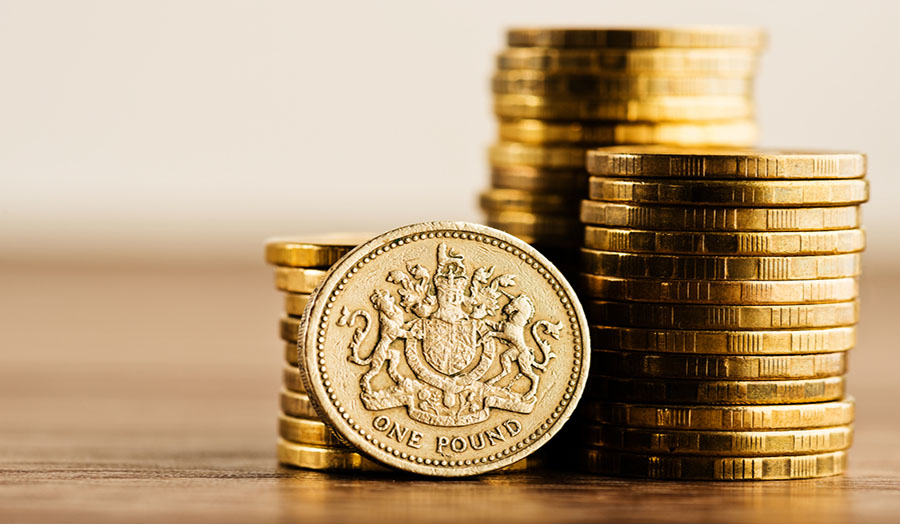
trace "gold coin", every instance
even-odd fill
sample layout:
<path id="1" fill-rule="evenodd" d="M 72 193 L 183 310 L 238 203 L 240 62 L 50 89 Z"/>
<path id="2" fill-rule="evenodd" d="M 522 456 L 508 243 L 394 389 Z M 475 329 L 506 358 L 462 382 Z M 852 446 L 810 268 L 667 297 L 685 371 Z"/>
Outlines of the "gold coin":
<path id="1" fill-rule="evenodd" d="M 284 304 L 285 312 L 289 315 L 298 317 L 302 316 L 304 308 L 305 308 L 310 294 L 292 293 L 285 293 Z"/>
<path id="2" fill-rule="evenodd" d="M 387 469 L 355 452 L 351 451 L 346 448 L 339 448 L 315 446 L 290 442 L 279 438 L 277 446 L 277 456 L 280 464 L 307 469 L 341 471 L 372 471 L 387 472 Z"/>
<path id="3" fill-rule="evenodd" d="M 276 289 L 287 292 L 308 294 L 312 292 L 316 286 L 324 277 L 328 270 L 321 269 L 295 268 L 289 267 L 275 267 L 275 285 Z"/>
<path id="4" fill-rule="evenodd" d="M 591 300 L 585 304 L 589 320 L 594 324 L 646 328 L 747 330 L 768 329 L 806 329 L 810 328 L 848 326 L 858 323 L 859 304 L 857 300 L 841 302 L 818 304 L 784 305 L 712 305 L 618 302 Z"/>
<path id="5" fill-rule="evenodd" d="M 813 454 L 845 450 L 852 445 L 853 429 L 851 425 L 800 430 L 796 429 L 776 431 L 700 431 L 667 430 L 600 425 L 585 426 L 579 434 L 582 445 L 639 453 L 671 455 L 730 456 L 734 457 Z"/>
<path id="6" fill-rule="evenodd" d="M 738 257 L 714 256 L 658 255 L 610 252 L 582 249 L 583 272 L 626 278 L 660 278 L 682 280 L 808 280 L 826 278 L 858 277 L 860 270 L 860 254 L 820 255 L 813 256 L 771 257 L 743 256 Z"/>
<path id="7" fill-rule="evenodd" d="M 728 49 L 563 49 L 525 47 L 504 49 L 497 57 L 496 68 L 502 70 L 523 69 L 556 72 L 601 73 L 654 73 L 735 76 L 750 76 L 756 71 L 758 63 L 758 51 L 751 49 L 732 48 Z"/>
<path id="8" fill-rule="evenodd" d="M 581 289 L 586 295 L 603 299 L 646 302 L 726 304 L 804 304 L 848 301 L 859 297 L 859 278 L 850 278 L 780 281 L 722 281 L 630 279 L 597 275 L 581 274 Z"/>
<path id="9" fill-rule="evenodd" d="M 777 179 L 827 179 L 860 178 L 866 174 L 866 156 L 858 153 L 769 151 L 746 149 L 712 149 L 698 148 L 690 149 L 648 145 L 644 146 L 625 146 L 596 149 L 589 152 L 587 165 L 588 171 L 595 175 L 631 177 L 646 176 L 651 178 L 672 177 L 684 179 L 703 178 Z"/>
<path id="10" fill-rule="evenodd" d="M 585 471 L 602 474 L 659 479 L 696 480 L 781 480 L 815 478 L 837 475 L 845 473 L 847 458 L 846 451 L 839 451 L 807 455 L 752 457 L 717 457 L 650 455 L 598 449 L 581 450 L 580 458 Z"/>
<path id="11" fill-rule="evenodd" d="M 739 26 L 709 26 L 705 27 L 664 28 L 653 29 L 649 28 L 634 29 L 624 28 L 515 28 L 507 31 L 507 44 L 511 47 L 589 48 L 749 48 L 760 49 L 766 45 L 766 34 L 763 29 Z"/>
<path id="12" fill-rule="evenodd" d="M 543 213 L 576 216 L 582 198 L 545 193 L 540 193 L 511 189 L 490 189 L 481 193 L 479 200 L 481 208 L 487 212 L 504 212 L 508 211 L 532 213 L 539 214 Z"/>
<path id="13" fill-rule="evenodd" d="M 642 204 L 660 204 L 750 206 L 772 207 L 781 206 L 843 206 L 862 203 L 868 200 L 868 182 L 862 179 L 818 180 L 777 180 L 751 181 L 620 179 L 601 177 L 591 177 L 589 184 L 589 198 L 593 200 Z"/>
<path id="14" fill-rule="evenodd" d="M 407 471 L 438 476 L 467 476 L 496 470 L 528 456 L 551 438 L 571 415 L 587 379 L 590 349 L 587 323 L 575 293 L 556 268 L 534 248 L 503 232 L 478 225 L 459 222 L 430 222 L 398 228 L 361 245 L 335 266 L 312 297 L 301 331 L 300 369 L 320 417 L 345 440 L 376 461 Z M 527 329 L 533 347 L 518 344 Z"/>
<path id="15" fill-rule="evenodd" d="M 757 142 L 758 128 L 753 120 L 744 120 L 700 122 L 663 122 L 659 123 L 637 122 L 614 122 L 592 123 L 576 122 L 557 122 L 530 119 L 500 120 L 499 125 L 499 135 L 502 141 L 521 142 L 536 144 L 562 143 L 590 145 L 615 144 L 642 144 L 663 143 L 688 146 L 749 146 Z"/>
<path id="16" fill-rule="evenodd" d="M 285 360 L 287 364 L 293 366 L 297 366 L 298 355 L 298 351 L 297 346 L 295 342 L 287 342 L 287 340 L 284 344 L 285 356 Z"/>
<path id="17" fill-rule="evenodd" d="M 498 188 L 505 188 L 539 192 L 547 192 L 557 194 L 575 195 L 582 197 L 587 191 L 587 176 L 583 169 L 550 169 L 528 166 L 509 166 L 505 167 L 491 166 L 491 186 Z"/>
<path id="18" fill-rule="evenodd" d="M 583 228 L 577 218 L 510 211 L 508 212 L 492 212 L 487 214 L 486 223 L 491 227 L 499 229 L 513 235 L 526 242 L 533 244 L 541 243 L 552 246 L 573 247 L 580 245 Z"/>
<path id="19" fill-rule="evenodd" d="M 336 437 L 329 427 L 321 421 L 297 418 L 280 414 L 278 423 L 279 427 L 279 436 L 283 439 L 290 442 L 309 445 L 336 447 L 347 448 L 346 444 Z"/>
<path id="20" fill-rule="evenodd" d="M 745 77 L 644 74 L 611 75 L 604 74 L 561 73 L 526 70 L 502 70 L 495 73 L 492 79 L 493 92 L 497 94 L 511 94 L 534 95 L 552 97 L 600 97 L 610 99 L 624 100 L 658 96 L 736 96 L 747 97 L 752 95 L 752 76 Z"/>
<path id="21" fill-rule="evenodd" d="M 327 235 L 304 236 L 269 239 L 266 244 L 266 261 L 272 265 L 310 268 L 331 266 L 355 246 L 374 236 L 360 233 L 336 233 Z"/>
<path id="22" fill-rule="evenodd" d="M 281 317 L 279 321 L 279 333 L 282 340 L 296 344 L 297 340 L 297 336 L 300 324 L 300 318 L 294 317 Z"/>
<path id="23" fill-rule="evenodd" d="M 856 344 L 856 327 L 847 327 L 801 330 L 748 331 L 650 329 L 603 326 L 592 326 L 591 335 L 594 346 L 608 349 L 667 353 L 752 355 L 803 354 L 848 351 Z"/>
<path id="24" fill-rule="evenodd" d="M 307 394 L 282 389 L 280 396 L 281 411 L 292 417 L 314 420 L 320 420 Z"/>
<path id="25" fill-rule="evenodd" d="M 586 148 L 568 147 L 549 147 L 511 142 L 501 142 L 492 146 L 489 151 L 491 163 L 496 166 L 507 167 L 521 165 L 548 168 L 584 168 Z"/>
<path id="26" fill-rule="evenodd" d="M 586 226 L 585 231 L 584 246 L 595 250 L 638 253 L 716 255 L 827 255 L 859 252 L 865 248 L 865 233 L 863 229 L 855 229 L 824 231 L 774 232 L 694 232 L 621 229 L 592 226 Z"/>
<path id="27" fill-rule="evenodd" d="M 847 352 L 798 355 L 771 355 L 763 356 L 652 354 L 648 353 L 604 350 L 594 350 L 592 357 L 595 366 L 605 374 L 621 377 L 720 380 L 759 380 L 820 378 L 845 374 L 847 368 Z"/>
<path id="28" fill-rule="evenodd" d="M 494 111 L 497 116 L 504 118 L 526 118 L 533 119 L 643 121 L 651 122 L 672 121 L 687 121 L 694 122 L 724 120 L 749 119 L 754 117 L 754 105 L 752 100 L 746 97 L 732 96 L 706 97 L 664 96 L 625 100 L 612 100 L 604 98 L 586 98 L 546 97 L 534 95 L 500 94 L 494 96 Z"/>
<path id="29" fill-rule="evenodd" d="M 851 396 L 840 400 L 807 404 L 793 404 L 750 406 L 668 405 L 629 404 L 610 402 L 586 401 L 579 406 L 579 415 L 588 422 L 658 429 L 732 431 L 789 430 L 816 428 L 851 424 L 855 415 L 855 401 Z"/>
<path id="30" fill-rule="evenodd" d="M 581 207 L 581 220 L 585 223 L 613 227 L 636 229 L 687 230 L 696 231 L 794 231 L 831 230 L 855 228 L 861 224 L 861 214 L 859 206 L 829 207 L 780 208 L 714 207 L 702 206 L 655 206 L 633 205 L 584 200 Z"/>
<path id="31" fill-rule="evenodd" d="M 669 379 L 657 380 L 599 376 L 590 378 L 591 395 L 600 400 L 619 402 L 639 402 L 685 404 L 794 404 L 833 401 L 844 397 L 845 381 L 843 377 L 836 377 L 796 380 L 711 381 L 707 380 L 677 380 Z"/>
<path id="32" fill-rule="evenodd" d="M 296 366 L 285 366 L 283 369 L 283 383 L 285 388 L 289 391 L 300 393 L 306 393 L 306 388 L 300 375 L 299 368 Z"/>

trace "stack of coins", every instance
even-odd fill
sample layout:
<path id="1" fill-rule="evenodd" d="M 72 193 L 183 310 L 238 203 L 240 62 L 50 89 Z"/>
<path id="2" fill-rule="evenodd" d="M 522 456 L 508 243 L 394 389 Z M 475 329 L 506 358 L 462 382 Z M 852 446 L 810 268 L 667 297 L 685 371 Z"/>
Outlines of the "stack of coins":
<path id="1" fill-rule="evenodd" d="M 281 412 L 279 416 L 277 452 L 279 462 L 285 465 L 310 469 L 345 470 L 383 470 L 381 466 L 357 453 L 333 434 L 330 428 L 320 420 L 307 394 L 298 365 L 297 338 L 303 313 L 310 295 L 327 273 L 328 268 L 354 247 L 373 235 L 355 234 L 336 234 L 319 237 L 300 237 L 272 239 L 266 243 L 266 261 L 275 267 L 275 287 L 284 293 L 284 315 L 279 322 L 279 330 L 284 347 L 283 387 L 280 393 Z"/>
<path id="2" fill-rule="evenodd" d="M 512 29 L 507 34 L 508 47 L 497 56 L 497 70 L 493 78 L 494 110 L 499 119 L 499 141 L 490 150 L 491 188 L 480 195 L 480 205 L 487 215 L 487 224 L 506 231 L 534 245 L 558 265 L 565 275 L 576 269 L 582 229 L 578 219 L 579 202 L 586 196 L 585 152 L 592 147 L 620 144 L 654 144 L 743 146 L 755 144 L 757 134 L 751 88 L 765 36 L 761 30 L 744 28 L 708 28 L 704 29 Z"/>
<path id="3" fill-rule="evenodd" d="M 855 344 L 860 253 L 864 246 L 859 205 L 868 198 L 864 155 L 851 153 L 805 153 L 687 149 L 646 146 L 601 148 L 588 154 L 589 198 L 582 203 L 581 217 L 586 226 L 582 256 L 582 297 L 592 326 L 593 368 L 581 416 L 584 425 L 578 433 L 587 469 L 602 473 L 659 478 L 728 479 L 776 479 L 826 476 L 843 472 L 852 436 L 853 403 L 843 390 L 848 351 Z"/>
<path id="4" fill-rule="evenodd" d="M 280 395 L 281 412 L 278 419 L 277 458 L 282 465 L 307 469 L 339 471 L 389 471 L 385 467 L 366 457 L 340 438 L 320 418 L 308 394 L 298 363 L 298 338 L 306 307 L 314 291 L 329 273 L 329 269 L 354 248 L 375 236 L 371 234 L 350 234 L 337 233 L 321 236 L 278 238 L 269 240 L 265 247 L 266 262 L 274 266 L 275 287 L 284 294 L 284 314 L 279 321 L 279 332 L 284 348 L 283 386 Z M 542 463 L 541 457 L 531 455 L 499 470 L 507 473 L 533 469 Z"/>

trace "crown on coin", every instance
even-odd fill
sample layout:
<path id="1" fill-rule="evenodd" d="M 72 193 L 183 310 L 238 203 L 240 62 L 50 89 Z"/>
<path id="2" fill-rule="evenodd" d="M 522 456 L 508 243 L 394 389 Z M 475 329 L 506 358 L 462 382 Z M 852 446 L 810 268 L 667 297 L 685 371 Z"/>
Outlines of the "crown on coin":
<path id="1" fill-rule="evenodd" d="M 438 245 L 437 256 L 437 266 L 434 278 L 435 287 L 441 290 L 464 289 L 468 282 L 468 278 L 462 255 L 454 252 L 449 249 L 446 243 L 442 243 Z"/>

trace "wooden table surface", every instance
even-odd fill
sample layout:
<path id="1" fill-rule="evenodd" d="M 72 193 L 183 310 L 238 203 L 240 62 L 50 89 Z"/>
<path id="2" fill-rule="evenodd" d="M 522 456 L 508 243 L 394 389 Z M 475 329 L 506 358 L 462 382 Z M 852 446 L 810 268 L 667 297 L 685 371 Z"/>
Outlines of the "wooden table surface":
<path id="1" fill-rule="evenodd" d="M 849 473 L 843 477 L 804 481 L 724 483 L 641 481 L 552 472 L 486 476 L 463 480 L 434 480 L 398 475 L 334 475 L 279 468 L 274 457 L 275 424 L 282 354 L 275 330 L 281 304 L 266 267 L 235 268 L 77 267 L 6 265 L 0 270 L 0 523 L 35 522 L 350 522 L 605 522 L 899 522 L 900 518 L 900 390 L 897 379 L 900 354 L 893 330 L 900 327 L 896 297 L 900 296 L 900 273 L 867 269 L 863 283 L 863 317 L 860 342 L 852 357 L 850 391 L 858 399 L 858 417 Z"/>

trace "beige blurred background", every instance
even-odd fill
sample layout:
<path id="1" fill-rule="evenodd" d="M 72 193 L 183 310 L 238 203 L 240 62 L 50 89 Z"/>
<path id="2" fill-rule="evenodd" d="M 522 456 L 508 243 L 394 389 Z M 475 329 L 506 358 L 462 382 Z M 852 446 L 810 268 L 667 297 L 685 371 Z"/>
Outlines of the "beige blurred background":
<path id="1" fill-rule="evenodd" d="M 767 27 L 772 37 L 758 79 L 759 118 L 764 145 L 861 150 L 869 154 L 873 198 L 864 210 L 871 241 L 865 264 L 890 266 L 900 251 L 893 229 L 900 216 L 895 200 L 900 184 L 897 139 L 900 4 L 895 2 L 547 1 L 364 2 L 256 1 L 1 1 L 0 11 L 0 260 L 38 262 L 259 265 L 263 239 L 274 234 L 331 230 L 378 230 L 425 219 L 479 219 L 474 194 L 487 184 L 485 149 L 495 133 L 490 107 L 489 76 L 507 25 L 610 25 L 747 24 Z"/>

